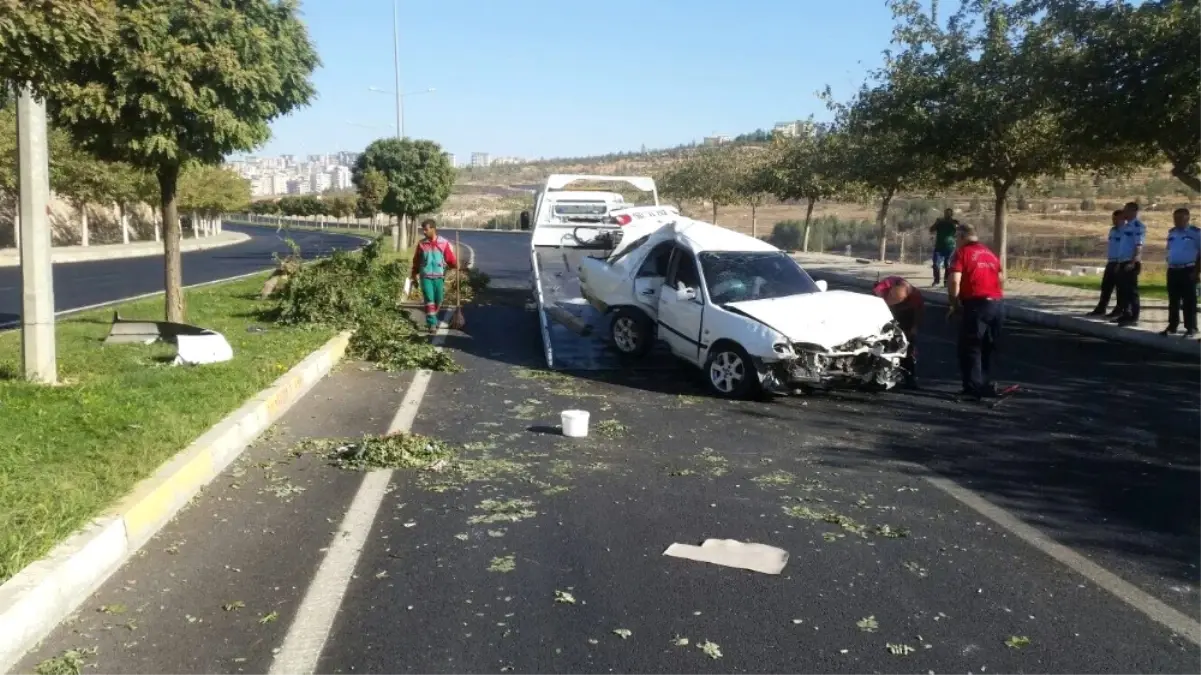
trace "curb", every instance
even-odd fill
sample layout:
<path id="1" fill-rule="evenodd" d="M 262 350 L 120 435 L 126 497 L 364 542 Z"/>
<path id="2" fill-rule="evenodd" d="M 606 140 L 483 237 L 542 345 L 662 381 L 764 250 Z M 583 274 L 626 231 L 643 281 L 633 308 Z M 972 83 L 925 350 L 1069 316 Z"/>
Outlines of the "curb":
<path id="1" fill-rule="evenodd" d="M 57 251 L 51 250 L 52 263 L 68 263 L 148 257 L 164 254 L 161 242 L 138 242 L 126 248 L 126 244 L 106 244 L 88 247 L 84 250 L 67 251 L 62 249 L 71 247 L 62 247 Z M 249 241 L 251 237 L 242 233 L 231 232 L 209 238 L 181 240 L 181 253 L 193 252 L 225 247 Z M 0 267 L 20 267 L 19 254 L 0 253 Z"/>
<path id="2" fill-rule="evenodd" d="M 1143 330 L 1124 328 L 1076 317 L 1050 313 L 1022 307 L 1011 301 L 1005 307 L 1006 319 L 1099 338 L 1113 342 L 1121 342 L 1186 356 L 1201 357 L 1201 341 L 1172 338 Z M 858 288 L 870 289 L 875 285 L 871 281 L 853 275 L 823 270 L 813 270 L 808 273 L 815 278 L 826 277 L 834 281 Z M 944 305 L 948 304 L 945 292 L 931 289 L 922 289 L 923 297 L 935 304 Z"/>
<path id="3" fill-rule="evenodd" d="M 340 333 L 182 450 L 139 484 L 106 515 L 101 516 L 55 547 L 46 557 L 25 567 L 0 588 L 0 673 L 8 672 L 20 658 L 77 608 L 132 555 L 178 513 L 202 488 L 212 481 L 265 430 L 302 397 L 342 359 L 351 335 L 349 331 Z"/>

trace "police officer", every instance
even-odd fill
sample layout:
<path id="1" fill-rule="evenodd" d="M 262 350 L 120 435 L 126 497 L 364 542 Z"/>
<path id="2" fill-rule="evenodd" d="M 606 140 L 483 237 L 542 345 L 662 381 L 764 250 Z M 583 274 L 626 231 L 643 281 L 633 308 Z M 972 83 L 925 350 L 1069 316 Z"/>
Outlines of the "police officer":
<path id="1" fill-rule="evenodd" d="M 1197 286 L 1201 273 L 1201 229 L 1189 223 L 1190 213 L 1187 208 L 1177 208 L 1173 214 L 1174 227 L 1169 232 L 1167 238 L 1167 283 L 1169 320 L 1167 329 L 1161 334 L 1171 335 L 1176 333 L 1179 323 L 1181 305 L 1183 304 L 1185 338 L 1193 338 L 1197 334 Z"/>
<path id="2" fill-rule="evenodd" d="M 1097 307 L 1087 315 L 1092 316 L 1105 316 L 1110 319 L 1116 318 L 1122 314 L 1123 307 L 1118 303 L 1111 314 L 1106 315 L 1110 298 L 1115 287 L 1119 265 L 1118 261 L 1122 239 L 1122 229 L 1125 224 L 1124 210 L 1115 210 L 1112 214 L 1112 225 L 1108 235 L 1107 248 L 1107 261 L 1101 283 L 1101 295 Z"/>
<path id="3" fill-rule="evenodd" d="M 1122 238 L 1119 250 L 1119 265 L 1117 282 L 1118 304 L 1123 311 L 1117 320 L 1118 326 L 1134 326 L 1138 324 L 1140 311 L 1140 301 L 1138 285 L 1141 268 L 1141 253 L 1145 242 L 1146 228 L 1139 218 L 1139 206 L 1137 202 L 1128 202 L 1123 209 L 1126 221 L 1121 230 Z"/>
<path id="4" fill-rule="evenodd" d="M 873 293 L 886 301 L 897 324 L 908 340 L 908 349 L 900 365 L 906 372 L 905 385 L 911 389 L 919 389 L 916 374 L 916 334 L 924 312 L 924 298 L 918 289 L 900 276 L 889 276 L 879 281 L 873 288 Z"/>
<path id="5" fill-rule="evenodd" d="M 981 243 L 972 224 L 961 224 L 957 233 L 957 250 L 949 268 L 950 280 L 948 291 L 950 306 L 949 315 L 961 314 L 958 341 L 958 355 L 964 394 L 979 399 L 986 396 L 996 396 L 997 388 L 991 377 L 992 357 L 999 339 L 1004 318 L 1003 293 L 1003 272 L 998 258 L 988 247 Z"/>

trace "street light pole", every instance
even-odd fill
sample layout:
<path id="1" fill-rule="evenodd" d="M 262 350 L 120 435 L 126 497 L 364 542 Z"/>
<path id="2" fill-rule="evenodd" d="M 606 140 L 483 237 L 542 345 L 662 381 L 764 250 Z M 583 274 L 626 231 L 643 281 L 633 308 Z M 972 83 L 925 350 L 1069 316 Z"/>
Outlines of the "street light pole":
<path id="1" fill-rule="evenodd" d="M 394 19 L 393 23 L 394 33 L 394 60 L 395 82 L 396 108 L 397 132 L 397 138 L 401 140 L 404 136 L 403 129 L 403 108 L 400 78 L 399 41 L 398 0 L 393 0 Z"/>
<path id="2" fill-rule="evenodd" d="M 45 384 L 56 384 L 57 378 L 51 236 L 48 215 L 50 197 L 48 155 L 48 139 L 45 104 L 27 86 L 20 89 L 17 104 L 17 124 L 20 191 L 19 200 L 20 228 L 20 254 L 22 285 L 22 355 L 24 376 L 28 380 Z"/>

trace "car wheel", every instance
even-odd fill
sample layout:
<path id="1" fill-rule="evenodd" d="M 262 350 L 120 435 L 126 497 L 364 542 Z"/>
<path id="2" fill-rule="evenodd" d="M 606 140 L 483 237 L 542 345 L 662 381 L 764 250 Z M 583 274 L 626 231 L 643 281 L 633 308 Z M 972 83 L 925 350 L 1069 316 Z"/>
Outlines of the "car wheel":
<path id="1" fill-rule="evenodd" d="M 706 362 L 705 373 L 710 389 L 717 395 L 724 398 L 738 399 L 747 398 L 757 390 L 759 383 L 757 371 L 750 358 L 742 348 L 731 343 L 719 346 L 711 351 Z"/>
<path id="2" fill-rule="evenodd" d="M 613 344 L 623 355 L 639 357 L 648 353 L 653 345 L 653 339 L 650 322 L 646 316 L 637 310 L 631 309 L 619 309 L 615 313 L 611 322 L 611 336 Z"/>

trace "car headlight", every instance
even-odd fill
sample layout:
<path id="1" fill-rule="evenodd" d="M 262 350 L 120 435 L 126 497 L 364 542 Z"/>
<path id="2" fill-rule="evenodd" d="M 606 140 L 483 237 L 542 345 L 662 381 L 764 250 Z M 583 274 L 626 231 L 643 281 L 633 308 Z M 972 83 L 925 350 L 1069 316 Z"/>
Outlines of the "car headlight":
<path id="1" fill-rule="evenodd" d="M 791 345 L 786 342 L 778 342 L 773 345 L 773 351 L 780 356 L 790 356 L 795 355 Z"/>

